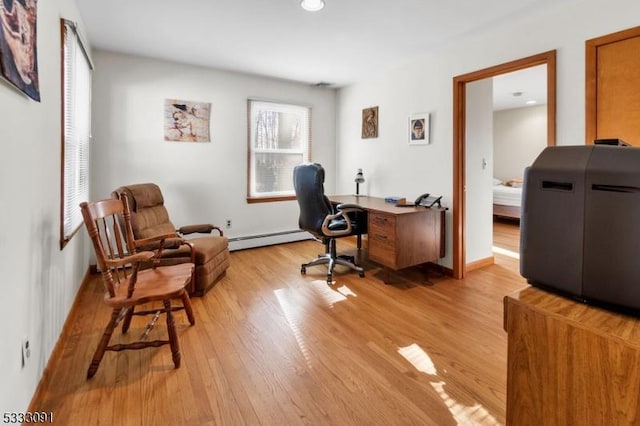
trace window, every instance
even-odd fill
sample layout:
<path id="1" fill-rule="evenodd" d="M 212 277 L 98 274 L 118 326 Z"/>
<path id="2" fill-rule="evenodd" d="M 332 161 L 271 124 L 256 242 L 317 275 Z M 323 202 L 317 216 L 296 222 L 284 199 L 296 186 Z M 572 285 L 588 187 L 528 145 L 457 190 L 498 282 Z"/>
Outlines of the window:
<path id="1" fill-rule="evenodd" d="M 89 145 L 91 134 L 91 75 L 92 65 L 78 34 L 75 23 L 62 19 L 61 24 L 63 37 L 62 78 L 62 119 L 63 125 L 62 148 L 61 220 L 61 236 L 60 245 L 62 250 L 79 228 L 83 221 L 79 205 L 83 201 L 87 201 L 89 193 Z"/>
<path id="2" fill-rule="evenodd" d="M 262 202 L 295 199 L 293 184 L 293 168 L 297 165 L 311 160 L 311 107 L 248 99 L 248 148 L 249 152 L 248 177 L 248 191 L 247 198 L 248 202 Z"/>

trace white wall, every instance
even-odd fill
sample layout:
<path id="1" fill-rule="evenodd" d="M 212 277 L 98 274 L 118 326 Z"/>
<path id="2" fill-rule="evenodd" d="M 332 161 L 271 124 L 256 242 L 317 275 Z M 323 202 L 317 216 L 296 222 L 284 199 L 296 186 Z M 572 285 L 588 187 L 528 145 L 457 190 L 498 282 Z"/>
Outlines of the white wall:
<path id="1" fill-rule="evenodd" d="M 121 185 L 155 181 L 161 188 L 172 220 L 176 226 L 199 223 L 212 223 L 223 226 L 227 218 L 232 220 L 232 229 L 223 229 L 230 238 L 294 230 L 298 229 L 298 206 L 296 201 L 246 204 L 247 174 L 247 98 L 256 97 L 313 106 L 312 158 L 323 165 L 327 171 L 326 192 L 333 193 L 335 162 L 335 90 L 307 85 L 101 51 L 94 51 L 95 72 L 93 98 L 92 192 L 96 198 L 108 197 L 110 192 Z M 166 98 L 211 103 L 211 143 L 164 142 L 163 119 L 163 105 Z"/>
<path id="2" fill-rule="evenodd" d="M 493 138 L 493 79 L 485 79 L 466 84 L 465 168 L 466 178 L 465 193 L 466 205 L 474 207 L 468 210 L 465 218 L 466 256 L 466 261 L 471 262 L 492 257 L 492 199 L 490 195 L 492 190 Z"/>
<path id="3" fill-rule="evenodd" d="M 2 118 L 0 137 L 3 152 L 0 156 L 0 224 L 0 270 L 2 274 L 2 291 L 3 307 L 0 311 L 1 336 L 0 345 L 0 413 L 24 412 L 27 408 L 62 328 L 88 265 L 88 240 L 81 230 L 61 252 L 59 247 L 61 136 L 60 17 L 80 21 L 74 0 L 48 0 L 37 2 L 37 50 L 41 103 L 32 101 L 13 89 L 4 81 L 0 82 L 0 114 Z M 23 338 L 29 338 L 31 346 L 31 356 L 25 368 L 21 368 L 21 346 Z"/>
<path id="4" fill-rule="evenodd" d="M 537 157 L 547 145 L 547 108 L 545 104 L 539 106 L 518 108 L 495 111 L 493 116 L 494 130 L 494 164 L 493 171 L 495 177 L 504 181 L 514 178 L 523 178 L 524 168 L 531 165 Z"/>
<path id="5" fill-rule="evenodd" d="M 558 4 L 545 11 L 533 11 L 528 15 L 471 35 L 441 47 L 440 51 L 427 55 L 394 71 L 343 89 L 338 93 L 337 192 L 352 191 L 354 173 L 357 168 L 363 168 L 366 177 L 365 192 L 379 197 L 390 194 L 411 197 L 425 191 L 443 194 L 444 204 L 451 207 L 452 191 L 453 143 L 452 80 L 456 76 L 551 50 L 557 50 L 557 140 L 560 145 L 584 144 L 585 134 L 585 68 L 585 40 L 637 26 L 640 13 L 640 3 L 636 0 L 610 0 L 604 14 L 602 0 L 577 0 Z M 409 147 L 406 142 L 407 116 L 417 112 L 431 112 L 431 145 Z M 380 137 L 373 140 L 360 138 L 360 123 L 361 109 L 373 105 L 379 105 Z M 451 266 L 451 211 L 447 216 L 447 256 L 442 263 Z M 469 213 L 475 206 L 467 206 Z"/>

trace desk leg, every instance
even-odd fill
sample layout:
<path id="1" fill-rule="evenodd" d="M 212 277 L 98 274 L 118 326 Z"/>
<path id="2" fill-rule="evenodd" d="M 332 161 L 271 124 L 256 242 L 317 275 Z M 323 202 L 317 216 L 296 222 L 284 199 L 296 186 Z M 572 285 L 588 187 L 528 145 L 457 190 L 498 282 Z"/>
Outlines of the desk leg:
<path id="1" fill-rule="evenodd" d="M 390 279 L 390 268 L 386 267 L 383 267 L 384 272 L 383 275 L 383 281 L 385 285 L 387 285 L 391 284 Z"/>
<path id="2" fill-rule="evenodd" d="M 362 234 L 358 234 L 357 237 L 357 246 L 358 250 L 360 250 L 362 245 Z"/>

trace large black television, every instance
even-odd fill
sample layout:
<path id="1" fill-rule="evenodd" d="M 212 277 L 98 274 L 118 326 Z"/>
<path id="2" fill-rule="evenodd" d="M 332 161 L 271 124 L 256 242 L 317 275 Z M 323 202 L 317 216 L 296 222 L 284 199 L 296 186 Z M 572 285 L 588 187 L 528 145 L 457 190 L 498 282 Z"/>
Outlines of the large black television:
<path id="1" fill-rule="evenodd" d="M 583 301 L 632 312 L 636 314 L 640 313 L 640 148 L 619 145 L 595 144 L 580 146 L 559 146 L 546 148 L 525 172 L 524 176 L 521 214 L 520 273 L 531 285 L 556 291 Z"/>

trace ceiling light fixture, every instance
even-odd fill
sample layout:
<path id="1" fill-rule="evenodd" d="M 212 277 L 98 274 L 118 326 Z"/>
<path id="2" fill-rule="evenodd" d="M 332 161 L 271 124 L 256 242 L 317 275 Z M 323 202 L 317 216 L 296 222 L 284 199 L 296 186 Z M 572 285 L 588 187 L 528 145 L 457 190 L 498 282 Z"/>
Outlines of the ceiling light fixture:
<path id="1" fill-rule="evenodd" d="M 308 11 L 312 12 L 319 11 L 324 8 L 325 3 L 324 0 L 302 0 L 300 4 L 302 8 Z"/>

